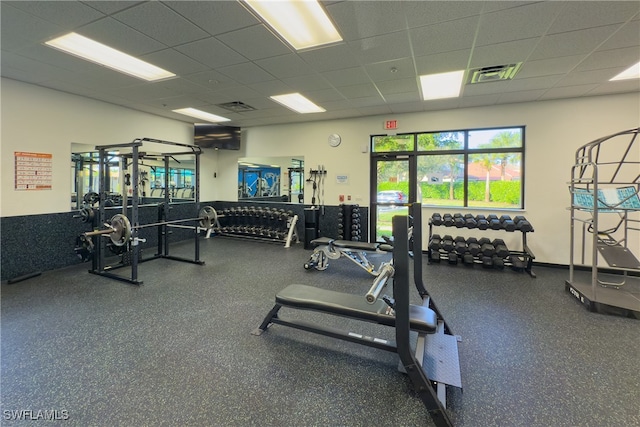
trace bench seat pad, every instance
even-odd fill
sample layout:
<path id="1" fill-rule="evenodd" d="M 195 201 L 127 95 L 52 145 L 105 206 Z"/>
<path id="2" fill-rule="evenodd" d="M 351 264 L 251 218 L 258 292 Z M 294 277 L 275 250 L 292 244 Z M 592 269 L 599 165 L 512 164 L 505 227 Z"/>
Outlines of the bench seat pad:
<path id="1" fill-rule="evenodd" d="M 379 243 L 373 243 L 356 241 L 344 240 L 333 240 L 333 246 L 345 249 L 350 249 L 364 251 L 376 251 L 380 245 Z"/>
<path id="2" fill-rule="evenodd" d="M 311 310 L 373 322 L 388 326 L 395 327 L 395 317 L 385 313 L 388 307 L 386 303 L 379 299 L 373 304 L 367 303 L 364 296 L 343 293 L 305 285 L 293 284 L 280 291 L 276 296 L 276 303 L 282 306 Z M 423 333 L 435 333 L 437 324 L 437 317 L 435 312 L 427 307 L 410 305 L 410 328 Z"/>

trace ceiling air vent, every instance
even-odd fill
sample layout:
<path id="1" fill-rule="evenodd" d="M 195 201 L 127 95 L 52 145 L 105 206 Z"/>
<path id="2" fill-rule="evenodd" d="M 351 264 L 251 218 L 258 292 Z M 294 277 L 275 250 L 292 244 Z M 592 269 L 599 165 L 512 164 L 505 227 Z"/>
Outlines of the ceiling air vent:
<path id="1" fill-rule="evenodd" d="M 230 102 L 216 105 L 222 108 L 226 109 L 230 111 L 239 113 L 256 110 L 255 108 L 240 101 L 232 101 L 234 102 Z"/>
<path id="2" fill-rule="evenodd" d="M 484 67 L 471 70 L 469 74 L 470 76 L 469 84 L 473 84 L 487 82 L 491 82 L 507 80 L 511 80 L 515 76 L 522 66 L 522 62 L 518 63 L 494 66 Z"/>

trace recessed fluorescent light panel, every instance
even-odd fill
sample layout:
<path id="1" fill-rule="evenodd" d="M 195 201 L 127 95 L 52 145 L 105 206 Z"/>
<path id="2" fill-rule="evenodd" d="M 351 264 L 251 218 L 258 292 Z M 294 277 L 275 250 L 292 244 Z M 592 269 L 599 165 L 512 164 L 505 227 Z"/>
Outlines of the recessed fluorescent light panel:
<path id="1" fill-rule="evenodd" d="M 610 79 L 610 81 L 613 81 L 631 79 L 640 78 L 640 62 L 639 62 L 621 73 Z"/>
<path id="2" fill-rule="evenodd" d="M 46 45 L 115 70 L 147 81 L 153 81 L 170 78 L 175 76 L 175 74 L 100 43 L 73 32 L 52 40 L 45 42 Z"/>
<path id="3" fill-rule="evenodd" d="M 180 109 L 172 110 L 172 111 L 177 113 L 196 118 L 201 119 L 207 122 L 211 122 L 215 123 L 220 122 L 230 121 L 230 119 L 219 116 L 199 110 L 192 108 L 184 108 Z"/>
<path id="4" fill-rule="evenodd" d="M 341 41 L 342 38 L 325 12 L 318 2 L 314 0 L 290 0 L 286 1 L 262 0 L 245 0 L 243 1 L 296 50 L 305 49 Z"/>
<path id="5" fill-rule="evenodd" d="M 271 96 L 270 98 L 288 108 L 301 114 L 323 112 L 327 111 L 323 108 L 318 106 L 305 97 L 298 93 L 292 93 L 283 95 Z"/>
<path id="6" fill-rule="evenodd" d="M 420 76 L 420 80 L 422 88 L 423 100 L 429 100 L 440 99 L 458 97 L 461 89 L 464 74 L 464 70 L 460 70 L 458 71 Z"/>

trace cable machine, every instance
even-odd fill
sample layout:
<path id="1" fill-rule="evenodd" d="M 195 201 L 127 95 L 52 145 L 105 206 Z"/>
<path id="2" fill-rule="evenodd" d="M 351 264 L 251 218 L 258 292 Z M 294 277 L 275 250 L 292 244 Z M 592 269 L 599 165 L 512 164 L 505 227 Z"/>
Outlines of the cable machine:
<path id="1" fill-rule="evenodd" d="M 640 230 L 640 148 L 639 127 L 597 139 L 576 150 L 575 163 L 571 170 L 570 190 L 571 194 L 571 234 L 569 279 L 565 283 L 565 289 L 591 311 L 616 313 L 640 319 Z M 585 275 L 575 267 L 581 267 L 590 271 L 590 275 Z"/>

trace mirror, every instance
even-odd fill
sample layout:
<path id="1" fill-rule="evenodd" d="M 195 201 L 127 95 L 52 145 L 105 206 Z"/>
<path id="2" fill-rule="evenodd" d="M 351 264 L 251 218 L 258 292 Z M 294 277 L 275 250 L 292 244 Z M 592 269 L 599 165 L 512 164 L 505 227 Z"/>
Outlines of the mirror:
<path id="1" fill-rule="evenodd" d="M 140 204 L 158 203 L 165 200 L 165 188 L 169 189 L 169 198 L 171 202 L 187 202 L 195 200 L 194 188 L 195 182 L 195 160 L 194 155 L 174 155 L 169 157 L 168 175 L 164 155 L 145 153 L 141 150 L 138 165 L 138 195 Z M 71 147 L 71 209 L 74 210 L 97 204 L 99 200 L 99 154 L 95 147 L 90 145 L 73 143 Z M 105 186 L 106 199 L 105 206 L 122 206 L 125 192 L 129 205 L 132 194 L 131 169 L 130 159 L 115 151 L 109 153 L 107 175 Z"/>
<path id="2" fill-rule="evenodd" d="M 283 157 L 246 157 L 238 159 L 238 200 L 256 202 L 260 201 L 300 203 L 304 203 L 304 156 L 285 156 Z"/>

